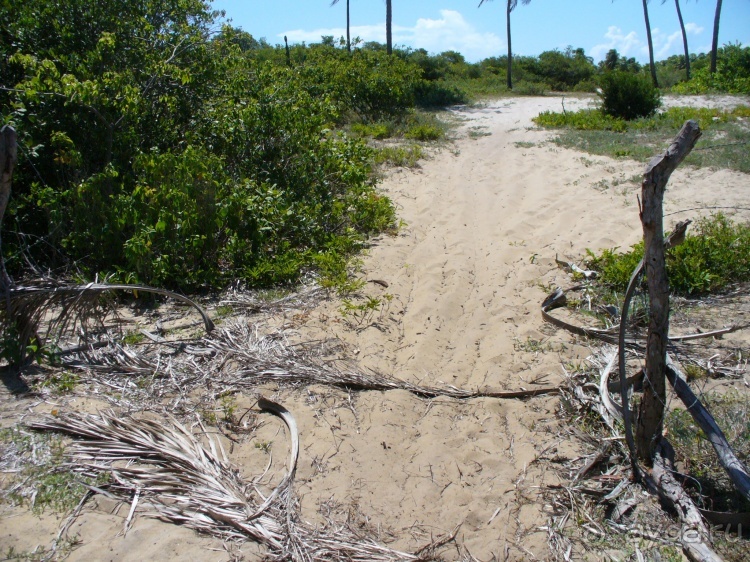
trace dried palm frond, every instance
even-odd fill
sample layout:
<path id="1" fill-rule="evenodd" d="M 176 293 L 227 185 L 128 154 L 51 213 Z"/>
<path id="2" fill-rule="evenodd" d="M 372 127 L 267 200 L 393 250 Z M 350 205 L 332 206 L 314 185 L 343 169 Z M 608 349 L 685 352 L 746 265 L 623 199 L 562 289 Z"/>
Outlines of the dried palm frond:
<path id="1" fill-rule="evenodd" d="M 76 325 L 83 327 L 88 320 L 95 319 L 101 326 L 106 309 L 102 300 L 102 295 L 111 291 L 131 291 L 157 294 L 171 298 L 190 305 L 198 311 L 202 318 L 207 332 L 213 330 L 214 324 L 205 311 L 191 299 L 167 290 L 141 285 L 93 283 L 82 285 L 65 284 L 52 279 L 38 279 L 22 285 L 12 286 L 6 295 L 7 302 L 0 319 L 3 330 L 14 330 L 21 351 L 25 352 L 26 346 L 34 339 L 39 339 L 38 333 L 43 320 L 48 316 L 47 337 L 54 333 L 59 337 L 64 332 L 75 329 Z"/>
<path id="2" fill-rule="evenodd" d="M 170 357 L 168 362 L 159 351 L 150 355 L 132 353 L 127 349 L 115 344 L 105 349 L 91 349 L 66 359 L 65 365 L 87 370 L 95 376 L 140 375 L 161 372 L 163 378 L 183 390 L 207 385 L 227 391 L 252 391 L 260 385 L 270 383 L 286 385 L 319 384 L 354 390 L 405 390 L 422 397 L 445 396 L 460 399 L 479 397 L 521 398 L 559 391 L 556 386 L 507 391 L 484 389 L 468 390 L 449 385 L 434 387 L 419 385 L 377 372 L 366 372 L 347 361 L 326 361 L 321 358 L 325 355 L 324 342 L 313 345 L 292 345 L 287 342 L 282 331 L 264 335 L 244 318 L 238 318 L 184 349 L 186 353 Z M 113 381 L 108 384 L 119 384 Z"/>
<path id="3" fill-rule="evenodd" d="M 272 300 L 259 298 L 258 293 L 234 289 L 227 291 L 220 300 L 220 304 L 230 306 L 236 310 L 242 310 L 252 313 L 267 313 L 278 312 L 294 308 L 307 308 L 314 305 L 329 294 L 329 290 L 316 285 L 310 285 L 302 288 L 286 296 Z"/>
<path id="4" fill-rule="evenodd" d="M 289 470 L 268 498 L 264 498 L 251 482 L 244 481 L 236 468 L 229 463 L 222 449 L 209 438 L 210 452 L 183 426 L 173 419 L 167 424 L 150 420 L 119 416 L 112 412 L 94 415 L 66 414 L 29 424 L 32 429 L 60 431 L 73 437 L 74 441 L 68 452 L 70 465 L 76 470 L 91 475 L 111 472 L 113 483 L 108 490 L 124 501 L 138 495 L 155 508 L 158 517 L 219 537 L 256 541 L 266 546 L 274 560 L 347 560 L 364 561 L 427 560 L 429 555 L 402 552 L 391 549 L 356 533 L 346 526 L 331 526 L 318 530 L 300 521 L 293 486 L 299 447 L 297 427 L 293 417 L 282 405 L 261 398 L 259 406 L 281 417 L 289 429 L 292 441 Z"/>

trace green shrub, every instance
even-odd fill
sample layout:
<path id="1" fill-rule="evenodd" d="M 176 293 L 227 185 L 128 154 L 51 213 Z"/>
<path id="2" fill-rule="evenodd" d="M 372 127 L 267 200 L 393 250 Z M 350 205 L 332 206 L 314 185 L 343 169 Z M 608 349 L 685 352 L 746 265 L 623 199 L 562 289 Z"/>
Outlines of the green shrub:
<path id="1" fill-rule="evenodd" d="M 627 120 L 632 120 L 653 115 L 661 105 L 661 95 L 646 76 L 620 71 L 602 73 L 600 79 L 602 110 L 606 115 Z"/>
<path id="2" fill-rule="evenodd" d="M 531 82 L 524 80 L 518 80 L 513 87 L 513 93 L 518 95 L 537 96 L 542 96 L 552 89 L 547 84 L 536 82 Z"/>
<path id="3" fill-rule="evenodd" d="M 434 114 L 419 112 L 415 112 L 410 114 L 405 123 L 406 129 L 403 135 L 407 138 L 422 141 L 433 141 L 441 139 L 445 136 L 445 124 L 438 119 Z"/>
<path id="4" fill-rule="evenodd" d="M 750 47 L 743 47 L 739 44 L 728 44 L 718 50 L 717 55 L 717 69 L 715 73 L 711 74 L 708 67 L 699 68 L 694 71 L 691 80 L 677 85 L 673 88 L 674 93 L 693 94 L 701 94 L 714 91 L 738 94 L 750 94 Z"/>
<path id="5" fill-rule="evenodd" d="M 466 93 L 456 85 L 448 84 L 438 81 L 429 81 L 423 80 L 416 86 L 415 93 L 415 101 L 418 106 L 427 108 L 444 107 L 468 103 L 468 97 Z"/>
<path id="6" fill-rule="evenodd" d="M 596 92 L 599 86 L 596 81 L 592 80 L 583 80 L 576 84 L 573 88 L 573 92 L 582 92 L 591 93 Z"/>
<path id="7" fill-rule="evenodd" d="M 292 281 L 317 264 L 316 255 L 325 253 L 343 264 L 367 235 L 395 222 L 391 202 L 374 192 L 373 151 L 362 141 L 333 131 L 345 112 L 360 114 L 362 122 L 399 122 L 411 108 L 420 70 L 414 65 L 376 51 L 349 54 L 328 46 L 295 48 L 290 67 L 283 51 L 241 40 L 227 30 L 210 40 L 214 16 L 202 0 L 172 1 L 173 9 L 154 19 L 152 2 L 124 3 L 113 0 L 81 0 L 72 7 L 49 0 L 39 0 L 31 4 L 14 4 L 7 32 L 18 52 L 12 57 L 15 89 L 0 94 L 2 120 L 16 126 L 23 151 L 14 176 L 14 193 L 4 223 L 11 275 L 21 275 L 27 261 L 49 269 L 72 263 L 82 276 L 117 274 L 118 278 L 185 290 L 219 288 L 236 279 L 255 285 Z"/>
<path id="8" fill-rule="evenodd" d="M 671 290 L 675 293 L 683 295 L 693 295 L 718 290 L 732 283 L 750 281 L 750 225 L 735 223 L 722 214 L 717 214 L 710 217 L 698 220 L 693 233 L 689 232 L 683 244 L 670 250 L 667 256 L 667 274 Z M 632 247 L 629 252 L 619 253 L 615 250 L 605 250 L 598 256 L 589 251 L 588 267 L 599 272 L 599 279 L 601 283 L 617 291 L 624 291 L 633 271 L 643 256 L 643 241 Z"/>

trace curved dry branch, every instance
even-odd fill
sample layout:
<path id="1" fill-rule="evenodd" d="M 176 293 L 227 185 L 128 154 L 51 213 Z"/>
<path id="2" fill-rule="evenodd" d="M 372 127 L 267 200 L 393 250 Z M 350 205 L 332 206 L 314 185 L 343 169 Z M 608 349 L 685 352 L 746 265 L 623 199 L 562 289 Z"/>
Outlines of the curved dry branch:
<path id="1" fill-rule="evenodd" d="M 620 384 L 620 391 L 623 419 L 626 441 L 628 447 L 633 475 L 636 481 L 640 479 L 640 474 L 637 461 L 637 454 L 632 426 L 631 412 L 628 395 L 629 391 L 628 381 L 626 371 L 625 350 L 627 320 L 629 313 L 629 308 L 644 267 L 643 258 L 634 270 L 629 281 L 623 303 L 619 327 L 618 342 L 618 353 Z"/>
<path id="2" fill-rule="evenodd" d="M 59 304 L 63 309 L 56 322 L 67 323 L 71 314 L 91 305 L 91 301 L 107 291 L 125 291 L 149 293 L 164 296 L 182 302 L 191 306 L 200 314 L 207 332 L 211 332 L 214 328 L 214 323 L 200 305 L 189 298 L 169 290 L 142 285 L 130 284 L 89 283 L 84 285 L 69 285 L 46 281 L 13 287 L 10 292 L 11 304 L 15 309 L 29 314 L 42 308 L 49 308 Z"/>

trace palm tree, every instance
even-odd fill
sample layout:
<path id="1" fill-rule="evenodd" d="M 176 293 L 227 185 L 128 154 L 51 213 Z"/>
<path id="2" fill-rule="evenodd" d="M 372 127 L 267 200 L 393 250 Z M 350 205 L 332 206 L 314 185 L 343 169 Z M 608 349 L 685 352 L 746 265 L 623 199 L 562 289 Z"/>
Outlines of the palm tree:
<path id="1" fill-rule="evenodd" d="M 710 73 L 712 74 L 716 72 L 717 55 L 718 47 L 718 41 L 719 25 L 720 15 L 722 4 L 722 0 L 717 0 L 717 5 L 715 13 L 712 47 L 710 63 Z"/>
<path id="2" fill-rule="evenodd" d="M 386 0 L 386 36 L 387 54 L 390 55 L 392 54 L 392 0 Z"/>
<path id="3" fill-rule="evenodd" d="M 687 80 L 690 80 L 690 62 L 688 46 L 686 32 L 679 2 L 679 0 L 675 0 L 675 3 L 678 19 L 680 25 L 683 41 L 685 60 L 686 70 L 686 74 Z M 667 0 L 662 0 L 663 5 Z"/>
<path id="4" fill-rule="evenodd" d="M 658 83 L 655 66 L 653 44 L 652 38 L 649 18 L 647 6 L 648 0 L 642 0 L 647 36 L 649 51 L 649 62 L 651 75 L 654 87 L 658 89 Z"/>
<path id="5" fill-rule="evenodd" d="M 346 0 L 346 20 L 347 18 L 346 27 L 346 39 L 347 51 L 351 53 L 350 29 L 350 5 L 349 0 Z M 339 0 L 332 0 L 331 5 L 332 6 L 338 3 Z"/>
<path id="6" fill-rule="evenodd" d="M 511 73 L 512 59 L 511 34 L 510 16 L 511 12 L 515 9 L 518 3 L 518 0 L 507 0 L 506 21 L 507 19 L 507 42 L 508 46 L 507 67 L 506 75 L 507 77 L 507 87 L 512 90 L 512 77 Z M 521 0 L 522 4 L 527 5 L 529 4 L 531 0 Z M 488 0 L 480 0 L 479 8 L 480 7 Z"/>

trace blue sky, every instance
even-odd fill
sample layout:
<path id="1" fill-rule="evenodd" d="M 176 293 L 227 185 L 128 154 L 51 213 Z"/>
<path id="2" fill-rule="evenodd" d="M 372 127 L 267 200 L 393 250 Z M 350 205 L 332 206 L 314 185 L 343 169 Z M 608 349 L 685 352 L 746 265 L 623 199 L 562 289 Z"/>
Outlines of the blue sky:
<path id="1" fill-rule="evenodd" d="M 583 47 L 588 55 L 599 61 L 613 47 L 622 54 L 646 63 L 648 55 L 642 5 L 639 0 L 571 0 L 555 2 L 532 0 L 527 6 L 520 3 L 512 15 L 512 41 L 514 54 L 533 56 L 547 50 Z M 507 51 L 505 27 L 505 0 L 491 0 L 478 9 L 479 0 L 393 0 L 394 45 L 425 49 L 433 53 L 449 50 L 460 51 L 471 63 Z M 329 0 L 213 0 L 213 8 L 225 11 L 232 24 L 259 38 L 264 37 L 270 44 L 281 44 L 285 34 L 291 43 L 319 42 L 322 35 L 345 36 L 346 16 L 344 0 L 331 7 Z M 657 61 L 683 51 L 674 2 L 654 0 L 648 6 Z M 711 46 L 715 1 L 703 0 L 681 0 L 681 7 L 688 34 L 689 49 L 693 53 L 708 52 Z M 385 42 L 385 0 L 350 0 L 352 34 L 365 40 Z M 750 46 L 750 0 L 723 0 L 719 40 L 720 45 L 737 41 Z"/>

